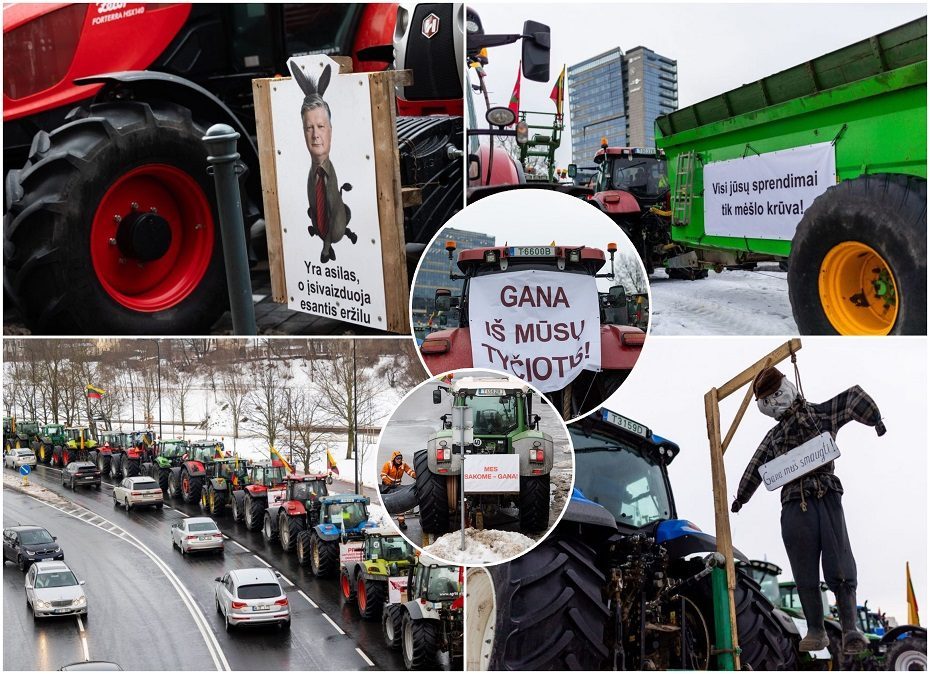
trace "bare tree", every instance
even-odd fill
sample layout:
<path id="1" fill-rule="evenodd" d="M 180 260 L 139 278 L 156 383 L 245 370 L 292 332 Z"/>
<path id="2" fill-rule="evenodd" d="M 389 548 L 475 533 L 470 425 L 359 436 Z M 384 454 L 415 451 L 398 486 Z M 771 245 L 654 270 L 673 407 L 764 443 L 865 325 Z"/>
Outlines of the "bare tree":
<path id="1" fill-rule="evenodd" d="M 227 404 L 233 426 L 233 444 L 234 452 L 239 434 L 240 423 L 246 408 L 247 397 L 250 391 L 249 379 L 239 365 L 235 365 L 223 371 L 221 379 L 221 399 Z"/>
<path id="2" fill-rule="evenodd" d="M 181 427 L 181 437 L 186 438 L 186 427 L 187 405 L 188 397 L 193 386 L 195 374 L 191 371 L 180 369 L 176 369 L 169 376 L 169 380 L 171 387 L 170 397 L 176 413 L 180 417 Z"/>
<path id="3" fill-rule="evenodd" d="M 250 418 L 260 433 L 259 437 L 263 437 L 271 446 L 275 446 L 284 426 L 284 420 L 286 409 L 282 387 L 280 383 L 284 376 L 279 367 L 280 362 L 269 357 L 262 361 L 258 361 L 250 368 L 254 389 L 247 394 L 246 399 L 247 408 L 250 412 Z"/>
<path id="4" fill-rule="evenodd" d="M 647 292 L 648 286 L 648 281 L 644 269 L 640 260 L 636 253 L 617 253 L 616 260 L 614 278 L 615 282 L 623 286 L 628 294 L 643 293 Z"/>
<path id="5" fill-rule="evenodd" d="M 295 389 L 291 397 L 291 427 L 297 436 L 295 441 L 290 449 L 296 460 L 301 462 L 304 473 L 308 473 L 310 464 L 320 458 L 327 446 L 333 439 L 332 433 L 320 427 L 329 421 L 328 416 L 323 408 L 321 397 L 314 391 Z"/>

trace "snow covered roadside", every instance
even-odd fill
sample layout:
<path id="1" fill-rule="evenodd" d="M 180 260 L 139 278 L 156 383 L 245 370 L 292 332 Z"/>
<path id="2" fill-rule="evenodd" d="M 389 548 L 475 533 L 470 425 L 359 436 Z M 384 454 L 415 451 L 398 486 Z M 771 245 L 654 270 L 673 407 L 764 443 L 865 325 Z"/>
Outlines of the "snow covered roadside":
<path id="1" fill-rule="evenodd" d="M 710 271 L 707 278 L 695 281 L 669 280 L 662 270 L 650 277 L 652 335 L 789 335 L 798 333 L 788 297 L 787 273 L 780 270 L 776 264 L 759 264 L 755 271 L 728 270 L 718 273 Z"/>
<path id="2" fill-rule="evenodd" d="M 433 543 L 422 550 L 427 554 L 447 562 L 473 565 L 503 562 L 524 552 L 537 542 L 517 532 L 509 532 L 494 530 L 478 530 L 468 527 L 465 531 L 466 539 L 465 550 L 461 550 L 461 531 L 448 533 L 440 537 Z"/>

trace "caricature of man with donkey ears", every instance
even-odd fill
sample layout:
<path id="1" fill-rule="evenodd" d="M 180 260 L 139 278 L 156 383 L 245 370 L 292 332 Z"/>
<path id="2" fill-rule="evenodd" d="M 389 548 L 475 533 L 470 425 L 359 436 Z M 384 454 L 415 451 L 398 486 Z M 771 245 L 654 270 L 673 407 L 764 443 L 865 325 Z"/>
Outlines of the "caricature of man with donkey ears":
<path id="1" fill-rule="evenodd" d="M 306 144 L 311 157 L 311 165 L 307 185 L 309 207 L 308 213 L 311 223 L 308 227 L 309 236 L 319 236 L 323 242 L 320 260 L 322 264 L 337 258 L 332 245 L 347 237 L 353 245 L 357 243 L 357 235 L 347 227 L 351 217 L 350 208 L 343 203 L 342 192 L 349 192 L 353 187 L 347 182 L 340 187 L 333 164 L 329 159 L 332 137 L 331 111 L 323 96 L 331 80 L 331 65 L 325 66 L 316 82 L 302 71 L 299 66 L 292 62 L 288 65 L 294 78 L 304 94 L 301 113 Z"/>

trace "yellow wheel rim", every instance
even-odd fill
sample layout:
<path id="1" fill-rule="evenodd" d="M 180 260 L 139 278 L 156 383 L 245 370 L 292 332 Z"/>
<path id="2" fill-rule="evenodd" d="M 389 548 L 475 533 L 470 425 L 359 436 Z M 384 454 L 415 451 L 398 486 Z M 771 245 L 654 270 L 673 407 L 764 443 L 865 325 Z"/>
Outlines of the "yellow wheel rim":
<path id="1" fill-rule="evenodd" d="M 840 334 L 851 335 L 888 335 L 897 320 L 900 297 L 891 268 L 874 249 L 860 242 L 848 241 L 834 246 L 826 255 L 821 265 L 819 280 L 819 293 L 823 309 L 829 321 Z"/>

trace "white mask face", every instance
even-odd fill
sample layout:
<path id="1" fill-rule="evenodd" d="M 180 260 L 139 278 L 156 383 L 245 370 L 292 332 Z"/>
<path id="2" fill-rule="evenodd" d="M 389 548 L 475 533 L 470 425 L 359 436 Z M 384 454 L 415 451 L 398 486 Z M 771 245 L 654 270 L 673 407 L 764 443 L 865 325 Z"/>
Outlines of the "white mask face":
<path id="1" fill-rule="evenodd" d="M 760 411 L 764 414 L 777 420 L 789 409 L 791 405 L 798 396 L 798 391 L 794 384 L 786 378 L 783 378 L 777 391 L 769 396 L 757 400 L 757 404 Z"/>

